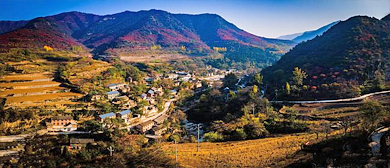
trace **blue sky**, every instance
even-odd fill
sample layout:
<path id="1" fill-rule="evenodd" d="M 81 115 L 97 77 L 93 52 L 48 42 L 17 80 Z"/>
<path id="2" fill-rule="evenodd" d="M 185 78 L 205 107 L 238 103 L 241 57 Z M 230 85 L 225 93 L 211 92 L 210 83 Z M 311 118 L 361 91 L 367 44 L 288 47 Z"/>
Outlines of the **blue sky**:
<path id="1" fill-rule="evenodd" d="M 126 10 L 133 11 L 156 9 L 165 10 L 172 13 L 187 13 L 191 14 L 208 13 L 215 13 L 220 15 L 230 22 L 247 31 L 254 34 L 265 37 L 278 37 L 278 36 L 316 29 L 322 26 L 337 20 L 344 20 L 356 15 L 364 15 L 381 18 L 390 13 L 390 0 L 0 0 L 0 20 L 26 20 L 41 16 L 54 15 L 62 12 L 73 11 L 78 11 L 103 15 L 121 12 Z"/>

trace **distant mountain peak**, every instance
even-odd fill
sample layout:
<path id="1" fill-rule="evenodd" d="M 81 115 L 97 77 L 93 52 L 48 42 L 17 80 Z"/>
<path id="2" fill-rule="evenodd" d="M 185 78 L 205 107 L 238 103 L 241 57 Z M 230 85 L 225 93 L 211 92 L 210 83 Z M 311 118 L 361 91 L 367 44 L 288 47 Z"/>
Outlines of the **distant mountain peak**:
<path id="1" fill-rule="evenodd" d="M 292 40 L 297 37 L 303 34 L 304 33 L 296 33 L 292 34 L 284 35 L 277 37 L 277 39 L 288 40 Z"/>
<path id="2" fill-rule="evenodd" d="M 333 22 L 318 29 L 310 31 L 303 32 L 302 34 L 298 36 L 293 39 L 292 40 L 298 43 L 305 41 L 311 40 L 312 39 L 316 37 L 316 36 L 320 36 L 329 29 L 333 26 L 340 22 L 341 21 L 337 21 Z"/>
<path id="3" fill-rule="evenodd" d="M 390 21 L 390 12 L 389 14 L 382 18 L 381 20 L 386 21 Z"/>

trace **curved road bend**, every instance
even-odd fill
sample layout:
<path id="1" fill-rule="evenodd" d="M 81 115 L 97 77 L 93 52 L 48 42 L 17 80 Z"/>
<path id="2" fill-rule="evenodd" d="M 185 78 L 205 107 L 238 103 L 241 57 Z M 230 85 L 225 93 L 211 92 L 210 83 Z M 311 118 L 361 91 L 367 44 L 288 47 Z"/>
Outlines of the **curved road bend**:
<path id="1" fill-rule="evenodd" d="M 122 129 L 128 129 L 128 130 L 133 127 L 140 124 L 148 121 L 153 120 L 160 116 L 164 114 L 168 111 L 170 106 L 173 101 L 176 101 L 176 97 L 175 99 L 172 99 L 168 101 L 164 104 L 164 109 L 159 113 L 150 117 L 142 119 L 142 120 L 136 123 L 123 127 L 119 128 Z"/>

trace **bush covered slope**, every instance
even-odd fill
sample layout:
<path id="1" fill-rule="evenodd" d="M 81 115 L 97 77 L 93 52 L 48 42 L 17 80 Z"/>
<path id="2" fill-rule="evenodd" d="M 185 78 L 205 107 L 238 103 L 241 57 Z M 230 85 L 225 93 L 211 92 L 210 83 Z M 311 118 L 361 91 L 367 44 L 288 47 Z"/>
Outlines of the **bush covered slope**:
<path id="1" fill-rule="evenodd" d="M 310 92 L 311 94 L 306 95 L 301 94 L 293 95 L 285 95 L 300 98 L 311 97 L 315 94 L 318 94 L 319 98 L 334 97 L 335 95 L 328 90 L 338 90 L 348 88 L 354 88 L 345 92 L 358 92 L 354 95 L 365 92 L 383 89 L 385 81 L 389 79 L 390 75 L 389 57 L 390 55 L 390 17 L 388 16 L 380 20 L 374 18 L 363 16 L 357 16 L 341 22 L 331 28 L 321 36 L 315 38 L 306 42 L 299 44 L 286 54 L 277 62 L 274 65 L 263 70 L 265 78 L 271 88 L 268 90 L 272 95 L 276 88 L 280 92 L 285 89 L 286 82 L 290 82 L 296 86 L 298 90 L 306 93 Z M 298 67 L 307 73 L 307 77 L 304 81 L 303 86 L 297 86 L 292 79 L 294 67 Z M 348 94 L 336 95 L 336 97 L 347 97 Z M 359 88 L 354 87 L 355 86 L 359 86 Z M 281 95 L 287 92 L 283 92 Z"/>

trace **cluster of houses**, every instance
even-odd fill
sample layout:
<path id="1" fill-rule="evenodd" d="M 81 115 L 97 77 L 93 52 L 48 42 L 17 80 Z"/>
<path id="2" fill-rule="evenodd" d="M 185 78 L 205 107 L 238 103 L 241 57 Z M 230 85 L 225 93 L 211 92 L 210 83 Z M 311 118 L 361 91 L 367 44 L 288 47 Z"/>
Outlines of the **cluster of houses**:
<path id="1" fill-rule="evenodd" d="M 128 125 L 140 120 L 147 116 L 153 116 L 158 114 L 157 102 L 157 98 L 164 95 L 164 88 L 160 87 L 152 87 L 145 93 L 141 94 L 138 100 L 141 99 L 148 101 L 149 105 L 143 108 L 143 116 L 134 113 L 129 109 L 136 106 L 138 104 L 134 101 L 124 94 L 130 91 L 130 85 L 123 83 L 114 83 L 107 85 L 107 88 L 111 90 L 105 94 L 111 103 L 119 105 L 122 111 L 116 113 L 110 112 L 112 113 L 103 114 L 98 116 L 98 120 L 103 123 L 105 119 L 114 118 L 121 118 Z M 149 76 L 145 78 L 145 82 L 150 86 L 153 81 L 157 80 L 166 79 L 170 79 L 174 82 L 174 86 L 178 87 L 183 82 L 190 82 L 195 89 L 202 87 L 202 81 L 195 79 L 195 76 L 191 74 L 186 72 L 181 72 L 173 71 L 167 74 L 161 75 Z M 51 118 L 50 122 L 47 122 L 47 130 L 55 132 L 56 131 L 73 131 L 77 130 L 77 124 L 71 116 L 60 116 Z M 152 120 L 144 122 L 136 127 L 140 132 L 144 133 L 149 132 L 155 135 L 161 135 L 167 129 L 161 125 L 167 117 L 166 115 L 162 115 Z M 105 95 L 93 95 L 91 99 L 94 100 L 102 100 Z M 171 90 L 170 93 L 173 96 L 177 95 L 177 90 Z"/>
<path id="2" fill-rule="evenodd" d="M 172 80 L 175 87 L 179 87 L 182 82 L 191 82 L 194 87 L 194 89 L 202 87 L 202 84 L 200 80 L 196 79 L 196 76 L 187 72 L 175 71 L 171 71 L 171 72 L 166 74 L 160 75 L 149 76 L 145 78 L 145 80 L 148 84 L 146 85 L 150 85 L 153 81 L 165 79 L 170 79 Z"/>
<path id="3" fill-rule="evenodd" d="M 98 120 L 101 122 L 103 122 L 107 119 L 121 118 L 126 124 L 130 124 L 133 121 L 142 117 L 138 114 L 132 113 L 132 111 L 130 110 L 125 110 L 117 113 L 109 113 L 103 114 L 98 116 Z"/>
<path id="4" fill-rule="evenodd" d="M 112 91 L 107 92 L 107 96 L 109 100 L 111 100 L 121 95 L 121 92 L 126 92 L 130 91 L 130 89 L 129 85 L 122 83 L 118 83 L 120 84 L 112 83 L 114 84 L 109 84 L 107 87 Z"/>
<path id="5" fill-rule="evenodd" d="M 208 74 L 207 72 L 206 76 L 223 75 L 226 75 L 230 73 L 238 73 L 239 71 L 235 69 L 228 69 L 226 70 L 215 68 L 211 66 L 207 66 L 206 69 L 208 70 Z"/>
<path id="6" fill-rule="evenodd" d="M 153 134 L 156 135 L 160 136 L 161 135 L 166 131 L 166 127 L 163 127 L 162 124 L 167 118 L 168 117 L 164 114 L 159 116 L 153 120 L 148 120 L 150 121 L 143 122 L 135 127 L 137 129 L 142 133 L 147 133 L 148 131 Z M 143 117 L 138 114 L 133 113 L 129 110 L 125 110 L 117 113 L 109 113 L 101 115 L 98 116 L 99 121 L 102 122 L 107 119 L 120 118 L 124 120 L 126 124 L 130 124 L 131 123 L 136 119 L 143 119 Z M 152 132 L 149 131 L 152 130 Z"/>
<path id="7" fill-rule="evenodd" d="M 142 133 L 150 133 L 154 135 L 160 136 L 166 132 L 167 128 L 163 126 L 163 122 L 167 119 L 167 116 L 164 114 L 159 116 L 153 120 L 150 120 L 142 123 L 136 126 L 136 130 L 137 129 Z"/>

